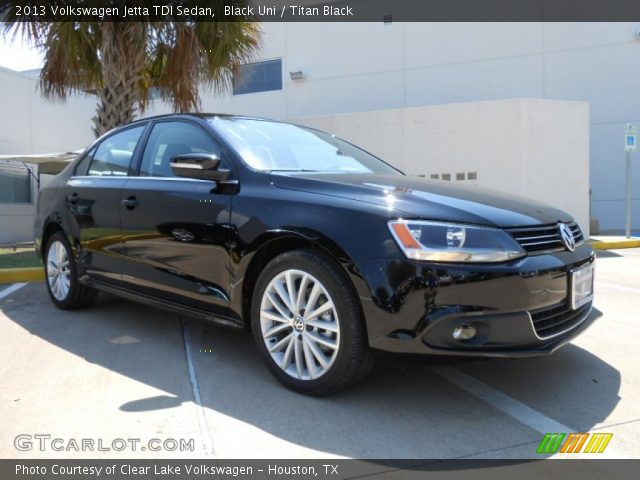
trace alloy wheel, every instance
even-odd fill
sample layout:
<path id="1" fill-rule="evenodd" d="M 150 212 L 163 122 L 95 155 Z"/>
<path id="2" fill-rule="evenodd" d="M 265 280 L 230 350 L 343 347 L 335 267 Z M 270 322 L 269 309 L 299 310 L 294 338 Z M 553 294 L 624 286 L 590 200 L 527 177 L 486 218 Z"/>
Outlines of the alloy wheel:
<path id="1" fill-rule="evenodd" d="M 70 270 L 69 257 L 66 249 L 62 242 L 55 240 L 49 247 L 47 258 L 47 281 L 50 289 L 54 297 L 60 301 L 64 301 L 69 293 L 70 287 Z"/>
<path id="2" fill-rule="evenodd" d="M 340 329 L 338 316 L 334 303 L 326 289 L 318 279 L 306 272 L 289 268 L 275 276 L 266 287 L 261 300 L 260 319 L 262 337 L 273 361 L 285 372 L 292 377 L 299 380 L 314 380 L 321 377 L 329 371 L 337 356 L 340 343 Z"/>

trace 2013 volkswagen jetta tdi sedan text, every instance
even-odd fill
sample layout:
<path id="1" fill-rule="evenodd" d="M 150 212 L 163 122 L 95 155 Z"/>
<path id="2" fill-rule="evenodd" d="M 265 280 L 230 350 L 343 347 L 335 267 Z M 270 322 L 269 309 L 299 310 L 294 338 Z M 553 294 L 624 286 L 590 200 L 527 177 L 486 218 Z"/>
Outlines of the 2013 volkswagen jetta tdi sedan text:
<path id="1" fill-rule="evenodd" d="M 372 366 L 370 349 L 413 353 L 517 357 L 549 354 L 591 324 L 597 313 L 592 312 L 594 253 L 575 222 L 567 213 L 522 199 L 408 177 L 372 155 L 330 134 L 284 123 L 245 117 L 217 115 L 171 115 L 137 121 L 106 134 L 40 190 L 35 236 L 46 267 L 46 285 L 53 303 L 64 310 L 87 306 L 100 290 L 234 327 L 250 329 L 265 363 L 278 380 L 296 391 L 318 395 L 337 391 L 365 375 Z"/>

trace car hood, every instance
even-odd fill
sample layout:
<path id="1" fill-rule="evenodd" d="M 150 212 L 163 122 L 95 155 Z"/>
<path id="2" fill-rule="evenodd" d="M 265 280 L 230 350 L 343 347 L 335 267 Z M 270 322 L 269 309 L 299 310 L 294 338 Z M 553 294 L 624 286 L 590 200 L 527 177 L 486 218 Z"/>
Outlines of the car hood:
<path id="1" fill-rule="evenodd" d="M 270 172 L 270 178 L 274 185 L 280 188 L 350 199 L 386 207 L 390 212 L 410 218 L 416 218 L 503 227 L 527 226 L 532 225 L 571 221 L 571 217 L 563 211 L 524 198 L 469 186 L 465 188 L 451 186 L 442 181 L 436 182 L 414 177 L 394 175 L 355 174 L 308 172 Z"/>

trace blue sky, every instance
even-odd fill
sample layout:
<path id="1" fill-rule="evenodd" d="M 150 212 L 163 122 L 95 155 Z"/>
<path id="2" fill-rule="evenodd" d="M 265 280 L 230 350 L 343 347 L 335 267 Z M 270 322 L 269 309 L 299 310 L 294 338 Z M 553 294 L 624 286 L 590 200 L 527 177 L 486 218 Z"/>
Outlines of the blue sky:
<path id="1" fill-rule="evenodd" d="M 0 35 L 0 66 L 14 70 L 20 71 L 38 68 L 42 67 L 42 54 L 39 53 L 38 50 L 23 42 L 19 36 L 13 39 L 11 35 L 4 36 Z"/>

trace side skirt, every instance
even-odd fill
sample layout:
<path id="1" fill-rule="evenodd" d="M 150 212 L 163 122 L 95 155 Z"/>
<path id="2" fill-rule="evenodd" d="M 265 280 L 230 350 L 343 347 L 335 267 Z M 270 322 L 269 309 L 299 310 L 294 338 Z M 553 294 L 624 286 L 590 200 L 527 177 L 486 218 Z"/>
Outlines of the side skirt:
<path id="1" fill-rule="evenodd" d="M 240 320 L 225 316 L 215 315 L 208 311 L 186 306 L 181 304 L 161 299 L 148 295 L 132 292 L 111 284 L 103 282 L 85 276 L 79 280 L 84 285 L 94 288 L 97 290 L 112 294 L 133 301 L 172 312 L 213 322 L 221 325 L 240 329 L 244 329 L 244 323 Z"/>

